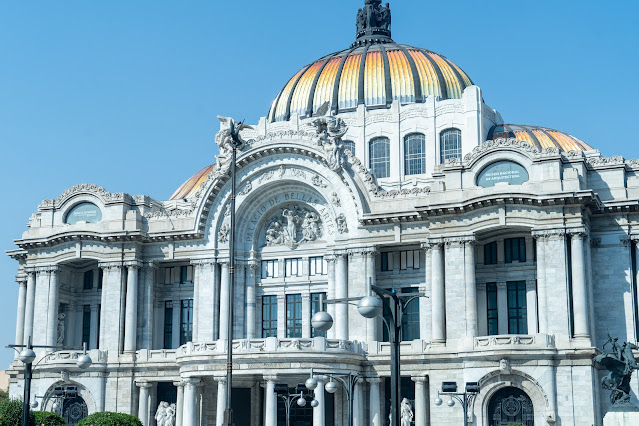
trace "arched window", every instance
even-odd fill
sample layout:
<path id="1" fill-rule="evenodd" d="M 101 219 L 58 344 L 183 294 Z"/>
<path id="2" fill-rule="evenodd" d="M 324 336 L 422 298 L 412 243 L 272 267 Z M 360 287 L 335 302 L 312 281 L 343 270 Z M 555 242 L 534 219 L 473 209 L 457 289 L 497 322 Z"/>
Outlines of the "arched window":
<path id="1" fill-rule="evenodd" d="M 346 140 L 342 141 L 343 150 L 349 150 L 354 156 L 356 155 L 355 148 L 355 144 L 353 141 Z"/>
<path id="2" fill-rule="evenodd" d="M 454 158 L 461 159 L 461 150 L 462 146 L 461 131 L 455 128 L 444 130 L 440 135 L 440 162 L 441 164 L 445 163 L 448 158 Z"/>
<path id="3" fill-rule="evenodd" d="M 424 174 L 426 169 L 425 158 L 425 135 L 418 133 L 406 135 L 404 142 L 405 175 Z"/>
<path id="4" fill-rule="evenodd" d="M 388 138 L 384 137 L 379 137 L 371 140 L 369 144 L 369 157 L 370 155 L 369 164 L 370 168 L 377 178 L 385 178 L 390 176 L 390 142 Z"/>
<path id="5" fill-rule="evenodd" d="M 520 389 L 513 387 L 507 387 L 497 391 L 492 397 L 488 405 L 488 424 L 491 426 L 500 426 L 510 424 L 521 424 L 525 426 L 534 426 L 534 413 L 532 401 L 528 395 Z"/>

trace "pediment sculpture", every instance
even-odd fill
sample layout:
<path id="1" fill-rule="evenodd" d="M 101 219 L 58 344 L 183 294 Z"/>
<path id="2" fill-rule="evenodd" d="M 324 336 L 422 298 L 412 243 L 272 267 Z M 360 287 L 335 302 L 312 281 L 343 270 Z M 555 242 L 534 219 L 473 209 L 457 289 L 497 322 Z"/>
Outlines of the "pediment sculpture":
<path id="1" fill-rule="evenodd" d="M 316 127 L 316 142 L 322 149 L 326 157 L 326 160 L 329 166 L 333 171 L 337 171 L 341 169 L 343 164 L 342 151 L 342 137 L 346 134 L 348 127 L 342 119 L 331 116 L 322 116 L 313 120 L 312 124 Z"/>
<path id="2" fill-rule="evenodd" d="M 285 245 L 293 249 L 305 242 L 312 242 L 322 237 L 322 221 L 319 215 L 314 212 L 300 207 L 296 205 L 289 208 L 285 208 L 277 215 L 271 218 L 266 227 L 266 246 L 272 246 Z"/>

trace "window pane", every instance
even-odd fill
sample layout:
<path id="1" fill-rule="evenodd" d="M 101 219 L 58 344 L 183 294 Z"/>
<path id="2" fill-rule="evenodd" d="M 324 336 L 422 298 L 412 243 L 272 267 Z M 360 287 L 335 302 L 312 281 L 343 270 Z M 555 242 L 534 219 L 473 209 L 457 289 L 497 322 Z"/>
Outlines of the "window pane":
<path id="1" fill-rule="evenodd" d="M 381 271 L 388 271 L 393 269 L 391 268 L 389 268 L 389 257 L 390 257 L 388 252 L 385 252 L 381 253 Z"/>
<path id="2" fill-rule="evenodd" d="M 509 334 L 527 334 L 527 317 L 526 294 L 526 285 L 525 281 L 507 282 L 508 314 Z"/>
<path id="3" fill-rule="evenodd" d="M 488 335 L 494 335 L 498 334 L 498 319 L 497 296 L 497 288 L 496 283 L 486 283 L 487 299 L 487 313 Z"/>
<path id="4" fill-rule="evenodd" d="M 181 300 L 181 313 L 180 336 L 180 345 L 183 345 L 192 340 L 193 316 L 193 302 L 192 298 L 187 300 Z"/>
<path id="5" fill-rule="evenodd" d="M 440 136 L 440 163 L 445 163 L 448 158 L 454 158 L 461 159 L 461 131 L 458 129 L 449 129 L 442 132 Z"/>
<path id="6" fill-rule="evenodd" d="M 425 136 L 422 134 L 412 134 L 405 137 L 404 144 L 405 168 L 405 175 L 421 174 L 425 173 Z"/>
<path id="7" fill-rule="evenodd" d="M 165 304 L 164 330 L 164 349 L 172 349 L 173 320 L 173 306 L 172 301 L 166 301 Z"/>
<path id="8" fill-rule="evenodd" d="M 93 281 L 94 273 L 93 269 L 88 271 L 84 272 L 84 288 L 85 290 L 92 289 L 93 287 Z"/>
<path id="9" fill-rule="evenodd" d="M 406 341 L 415 340 L 420 338 L 419 321 L 419 298 L 413 300 L 406 306 L 402 320 L 402 340 Z M 419 288 L 402 288 L 400 292 L 405 293 L 419 292 Z"/>
<path id="10" fill-rule="evenodd" d="M 262 338 L 271 337 L 277 337 L 277 296 L 262 296 Z"/>
<path id="11" fill-rule="evenodd" d="M 520 237 L 518 238 L 510 238 L 504 240 L 505 260 L 506 263 L 512 263 L 512 261 L 525 262 L 526 260 L 526 256 L 525 237 Z"/>
<path id="12" fill-rule="evenodd" d="M 380 138 L 376 138 L 370 141 L 369 157 L 370 160 L 369 165 L 376 178 L 385 178 L 390 176 L 390 142 L 388 138 L 382 137 Z"/>
<path id="13" fill-rule="evenodd" d="M 286 295 L 286 317 L 287 322 L 286 337 L 302 337 L 302 301 L 301 294 Z"/>
<path id="14" fill-rule="evenodd" d="M 90 305 L 84 305 L 83 310 L 82 334 L 82 343 L 87 343 L 87 349 L 96 349 L 89 347 L 90 341 L 91 317 L 91 312 Z"/>
<path id="15" fill-rule="evenodd" d="M 405 251 L 401 251 L 400 254 L 400 270 L 405 270 L 407 267 L 407 252 Z"/>

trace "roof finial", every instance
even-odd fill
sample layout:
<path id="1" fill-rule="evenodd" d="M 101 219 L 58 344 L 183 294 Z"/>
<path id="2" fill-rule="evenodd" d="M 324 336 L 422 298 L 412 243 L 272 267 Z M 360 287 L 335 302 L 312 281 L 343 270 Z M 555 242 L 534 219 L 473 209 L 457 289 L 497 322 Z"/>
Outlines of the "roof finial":
<path id="1" fill-rule="evenodd" d="M 365 0 L 364 8 L 359 9 L 357 16 L 357 39 L 354 45 L 369 43 L 379 43 L 392 42 L 391 37 L 391 13 L 389 3 L 382 7 L 381 0 Z"/>

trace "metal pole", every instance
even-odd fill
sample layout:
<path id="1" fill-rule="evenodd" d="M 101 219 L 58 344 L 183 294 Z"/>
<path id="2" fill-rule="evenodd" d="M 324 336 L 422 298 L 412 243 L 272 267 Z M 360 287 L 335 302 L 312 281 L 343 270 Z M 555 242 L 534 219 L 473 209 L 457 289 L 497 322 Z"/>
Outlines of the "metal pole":
<path id="1" fill-rule="evenodd" d="M 463 408 L 464 422 L 464 426 L 468 426 L 467 405 L 467 395 L 466 391 L 463 395 Z"/>
<path id="2" fill-rule="evenodd" d="M 233 137 L 233 144 L 231 166 L 231 218 L 229 242 L 230 260 L 229 270 L 230 280 L 228 298 L 226 302 L 228 306 L 227 349 L 227 360 L 226 367 L 227 371 L 226 378 L 226 405 L 224 417 L 224 426 L 230 426 L 234 425 L 233 421 L 232 404 L 232 350 L 233 328 L 233 303 L 235 268 L 235 228 L 236 174 L 236 168 L 237 146 L 239 141 Z M 232 122 L 230 126 L 235 126 Z"/>
<path id="3" fill-rule="evenodd" d="M 353 426 L 353 415 L 354 395 L 355 381 L 351 373 L 349 373 L 349 389 L 347 390 L 348 406 L 348 424 L 349 426 Z"/>
<path id="4" fill-rule="evenodd" d="M 32 363 L 26 363 L 25 366 L 24 381 L 25 379 L 24 389 L 22 421 L 22 426 L 29 426 L 29 412 L 30 392 L 32 373 Z M 30 340 L 28 346 L 29 350 L 31 347 Z"/>
<path id="5" fill-rule="evenodd" d="M 389 336 L 391 343 L 391 416 L 391 426 L 399 426 L 399 410 L 400 358 L 400 332 L 401 322 L 398 326 L 399 300 L 395 294 L 391 296 L 393 303 L 390 305 L 392 317 L 392 326 L 389 327 L 390 331 Z"/>

